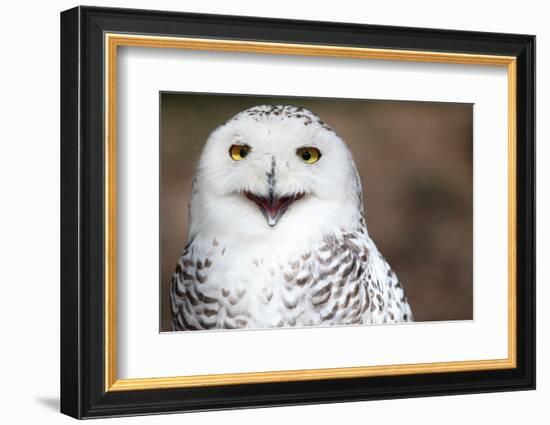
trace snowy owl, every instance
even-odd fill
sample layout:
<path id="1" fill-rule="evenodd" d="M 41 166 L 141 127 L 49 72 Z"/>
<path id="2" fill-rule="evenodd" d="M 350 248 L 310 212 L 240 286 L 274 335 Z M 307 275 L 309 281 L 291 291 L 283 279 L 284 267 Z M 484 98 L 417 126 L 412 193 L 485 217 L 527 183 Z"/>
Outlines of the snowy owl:
<path id="1" fill-rule="evenodd" d="M 337 133 L 312 112 L 300 107 L 281 105 L 260 105 L 243 111 L 213 131 L 205 144 L 193 182 L 189 211 L 189 229 L 188 242 L 176 266 L 170 293 L 173 330 L 231 329 L 391 323 L 412 321 L 413 317 L 401 283 L 369 236 L 364 214 L 360 179 L 350 151 Z"/>

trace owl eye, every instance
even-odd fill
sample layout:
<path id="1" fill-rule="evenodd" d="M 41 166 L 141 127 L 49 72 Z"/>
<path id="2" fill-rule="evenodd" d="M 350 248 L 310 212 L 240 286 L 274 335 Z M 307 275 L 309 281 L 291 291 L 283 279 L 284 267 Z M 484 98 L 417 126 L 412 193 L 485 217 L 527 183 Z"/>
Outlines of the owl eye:
<path id="1" fill-rule="evenodd" d="M 302 160 L 303 161 L 308 164 L 313 164 L 317 162 L 321 157 L 321 153 L 318 148 L 312 147 L 303 147 L 297 149 L 296 153 Z"/>
<path id="2" fill-rule="evenodd" d="M 245 159 L 249 153 L 251 149 L 251 147 L 245 144 L 235 144 L 230 147 L 229 152 L 230 156 L 233 160 L 238 161 Z"/>

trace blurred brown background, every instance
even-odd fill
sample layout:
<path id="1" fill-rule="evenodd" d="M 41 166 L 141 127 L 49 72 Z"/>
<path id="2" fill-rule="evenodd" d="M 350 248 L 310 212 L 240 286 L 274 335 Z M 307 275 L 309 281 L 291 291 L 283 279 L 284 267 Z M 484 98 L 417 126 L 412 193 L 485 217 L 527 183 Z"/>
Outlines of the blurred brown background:
<path id="1" fill-rule="evenodd" d="M 290 104 L 305 107 L 321 117 L 343 138 L 351 150 L 362 179 L 368 231 L 380 250 L 402 281 L 416 321 L 473 319 L 473 183 L 472 156 L 473 112 L 471 104 L 313 98 L 245 96 L 177 93 L 161 93 L 161 137 L 160 141 L 161 175 L 160 191 L 161 331 L 170 331 L 169 291 L 171 276 L 187 238 L 187 211 L 192 179 L 201 150 L 210 132 L 220 124 L 242 110 L 258 104 Z"/>

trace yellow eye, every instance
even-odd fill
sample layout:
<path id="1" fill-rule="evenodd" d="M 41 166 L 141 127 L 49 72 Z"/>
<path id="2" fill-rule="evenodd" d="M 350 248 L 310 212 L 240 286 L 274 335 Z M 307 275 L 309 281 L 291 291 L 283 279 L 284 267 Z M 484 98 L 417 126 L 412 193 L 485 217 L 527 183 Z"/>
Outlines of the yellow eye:
<path id="1" fill-rule="evenodd" d="M 313 147 L 301 147 L 303 148 L 298 148 L 296 152 L 299 158 L 300 157 L 305 163 L 309 164 L 313 164 L 317 162 L 321 157 L 321 153 L 317 148 Z"/>
<path id="2" fill-rule="evenodd" d="M 243 144 L 235 144 L 230 147 L 230 148 L 229 152 L 230 156 L 233 160 L 238 161 L 245 159 L 249 153 L 251 149 L 249 145 Z"/>

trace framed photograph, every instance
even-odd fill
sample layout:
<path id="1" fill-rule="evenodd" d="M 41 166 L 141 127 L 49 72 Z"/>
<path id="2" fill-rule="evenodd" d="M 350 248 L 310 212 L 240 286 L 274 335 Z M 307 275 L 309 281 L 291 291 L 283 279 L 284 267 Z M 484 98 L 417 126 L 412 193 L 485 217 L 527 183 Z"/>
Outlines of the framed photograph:
<path id="1" fill-rule="evenodd" d="M 535 388 L 535 139 L 534 132 L 535 36 L 119 9 L 79 7 L 61 13 L 61 248 L 61 412 L 82 418 L 530 389 Z"/>

